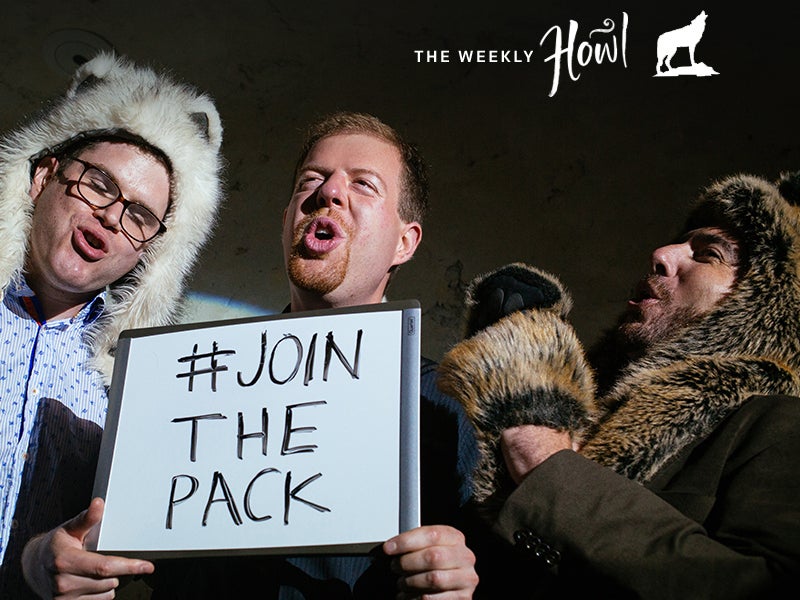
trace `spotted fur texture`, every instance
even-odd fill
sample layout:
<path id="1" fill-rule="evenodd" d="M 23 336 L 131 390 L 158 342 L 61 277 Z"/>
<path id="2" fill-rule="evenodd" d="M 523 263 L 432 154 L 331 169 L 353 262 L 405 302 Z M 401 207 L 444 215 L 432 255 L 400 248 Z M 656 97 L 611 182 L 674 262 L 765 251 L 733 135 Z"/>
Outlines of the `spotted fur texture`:
<path id="1" fill-rule="evenodd" d="M 605 396 L 595 398 L 588 365 L 578 343 L 565 345 L 563 340 L 575 337 L 567 323 L 551 324 L 536 311 L 509 315 L 479 334 L 456 345 L 441 362 L 447 391 L 464 404 L 482 442 L 482 457 L 475 479 L 474 497 L 481 502 L 502 500 L 511 488 L 497 447 L 498 431 L 513 424 L 547 423 L 556 403 L 564 403 L 559 414 L 569 415 L 577 404 L 586 408 L 585 417 L 577 427 L 567 418 L 560 425 L 585 437 L 581 453 L 636 481 L 647 482 L 681 450 L 707 436 L 720 422 L 755 394 L 800 395 L 800 278 L 798 274 L 800 243 L 800 186 L 797 174 L 783 174 L 777 184 L 749 175 L 738 175 L 715 182 L 703 192 L 690 213 L 684 231 L 715 225 L 731 231 L 740 243 L 745 263 L 730 293 L 712 311 L 692 325 L 652 347 L 647 355 L 625 367 Z M 578 393 L 567 384 L 578 373 L 585 373 L 580 379 L 589 385 Z M 540 396 L 549 394 L 549 400 L 543 403 Z M 529 321 L 541 324 L 531 329 Z"/>
<path id="2" fill-rule="evenodd" d="M 34 204 L 29 193 L 32 163 L 52 148 L 79 137 L 113 134 L 141 139 L 162 151 L 171 162 L 171 208 L 165 220 L 168 231 L 151 243 L 131 275 L 109 287 L 110 295 L 107 310 L 90 333 L 94 365 L 109 384 L 113 367 L 113 354 L 119 334 L 126 329 L 170 324 L 176 317 L 186 277 L 212 231 L 221 197 L 221 157 L 222 125 L 213 101 L 206 95 L 162 72 L 134 64 L 126 58 L 105 52 L 84 64 L 76 72 L 65 94 L 46 105 L 26 122 L 0 139 L 0 238 L 3 250 L 0 254 L 0 298 L 9 284 L 23 271 Z"/>

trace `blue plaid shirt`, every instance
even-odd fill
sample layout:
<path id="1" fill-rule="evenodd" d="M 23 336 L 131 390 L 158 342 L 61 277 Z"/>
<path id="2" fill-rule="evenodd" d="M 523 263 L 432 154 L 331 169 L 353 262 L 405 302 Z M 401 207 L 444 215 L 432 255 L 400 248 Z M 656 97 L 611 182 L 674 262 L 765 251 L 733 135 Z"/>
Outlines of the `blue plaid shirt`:
<path id="1" fill-rule="evenodd" d="M 92 479 L 91 467 L 95 461 L 99 434 L 105 421 L 107 410 L 106 390 L 99 374 L 89 368 L 89 350 L 84 339 L 85 329 L 100 316 L 105 304 L 105 291 L 86 305 L 75 317 L 52 322 L 40 323 L 28 313 L 36 301 L 31 288 L 23 280 L 9 284 L 0 307 L 0 563 L 19 559 L 15 556 L 6 556 L 10 539 L 39 533 L 48 523 L 37 521 L 47 515 L 58 515 L 64 504 L 62 496 L 71 494 L 67 488 Z M 77 455 L 81 464 L 79 468 L 69 465 Z M 24 540 L 15 540 L 13 555 Z M 75 476 L 79 471 L 86 472 L 82 479 Z"/>

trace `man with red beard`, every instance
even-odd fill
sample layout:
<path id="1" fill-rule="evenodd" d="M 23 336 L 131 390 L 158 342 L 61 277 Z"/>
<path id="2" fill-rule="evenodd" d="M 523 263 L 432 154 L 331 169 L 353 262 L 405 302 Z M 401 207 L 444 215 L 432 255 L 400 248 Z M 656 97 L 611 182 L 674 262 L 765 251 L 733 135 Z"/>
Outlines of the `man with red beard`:
<path id="1" fill-rule="evenodd" d="M 296 169 L 291 199 L 284 213 L 282 238 L 291 299 L 287 311 L 295 312 L 381 303 L 394 271 L 412 258 L 422 238 L 421 222 L 427 206 L 427 183 L 425 166 L 416 148 L 403 140 L 396 131 L 373 116 L 356 113 L 336 113 L 310 126 Z M 241 597 L 314 600 L 416 598 L 426 594 L 455 599 L 471 598 L 478 582 L 474 555 L 464 542 L 462 508 L 469 496 L 469 479 L 477 454 L 473 433 L 460 406 L 436 388 L 435 362 L 422 358 L 420 387 L 422 527 L 405 532 L 383 543 L 381 556 L 245 557 L 184 562 L 186 573 L 178 575 L 176 563 L 157 567 L 153 599 Z"/>
<path id="2" fill-rule="evenodd" d="M 423 161 L 414 147 L 403 141 L 395 131 L 374 117 L 361 114 L 336 114 L 312 126 L 296 169 L 293 194 L 284 215 L 282 240 L 291 293 L 290 312 L 324 308 L 337 308 L 381 302 L 395 269 L 411 259 L 422 238 L 421 222 L 427 205 L 427 182 Z M 457 473 L 463 490 L 469 473 L 466 462 L 473 454 L 470 435 L 459 420 L 458 406 L 434 391 L 432 364 L 424 360 L 422 379 L 423 398 L 422 417 L 423 520 L 428 523 L 453 522 L 455 515 L 444 508 L 456 509 L 458 489 L 442 490 L 441 478 L 452 479 Z M 402 534 L 384 543 L 385 554 L 396 557 L 397 570 L 402 572 L 400 585 L 409 595 L 450 591 L 459 592 L 452 597 L 469 598 L 477 583 L 472 552 L 465 546 L 463 534 L 449 525 L 429 525 Z M 458 448 L 436 448 L 431 445 L 433 436 L 446 434 L 447 429 L 433 431 L 434 419 L 424 421 L 434 404 L 438 412 L 448 415 L 448 428 L 457 432 Z M 458 458 L 457 462 L 436 474 L 425 461 L 441 461 L 441 453 Z"/>
<path id="3" fill-rule="evenodd" d="M 320 133 L 313 133 L 297 167 L 292 198 L 284 213 L 283 245 L 287 272 L 290 280 L 292 311 L 340 307 L 380 302 L 392 274 L 397 267 L 411 259 L 422 237 L 421 221 L 427 202 L 422 160 L 385 125 L 357 115 L 338 115 L 319 125 Z M 367 126 L 376 128 L 380 133 L 369 130 Z"/>
<path id="4" fill-rule="evenodd" d="M 518 263 L 474 280 L 468 291 L 468 336 L 442 359 L 440 387 L 463 403 L 477 431 L 480 450 L 473 498 L 482 505 L 499 538 L 487 577 L 481 572 L 482 586 L 499 597 L 511 592 L 515 598 L 771 598 L 797 585 L 800 568 L 800 358 L 800 174 L 786 174 L 776 183 L 748 175 L 732 176 L 708 186 L 693 209 L 678 240 L 652 252 L 650 273 L 639 283 L 616 327 L 600 340 L 588 359 L 566 318 L 572 301 L 557 277 Z"/>

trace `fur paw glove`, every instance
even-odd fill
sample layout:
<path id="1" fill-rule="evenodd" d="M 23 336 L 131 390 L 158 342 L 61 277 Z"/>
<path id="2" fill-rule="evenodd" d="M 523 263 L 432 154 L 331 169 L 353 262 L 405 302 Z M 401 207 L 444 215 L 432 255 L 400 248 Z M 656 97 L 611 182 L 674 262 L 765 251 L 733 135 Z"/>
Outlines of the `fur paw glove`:
<path id="1" fill-rule="evenodd" d="M 499 444 L 501 431 L 509 427 L 527 424 L 543 425 L 572 432 L 578 441 L 595 418 L 594 381 L 582 347 L 572 327 L 564 320 L 571 307 L 571 299 L 563 285 L 555 276 L 520 263 L 514 263 L 474 280 L 467 289 L 467 338 L 456 345 L 443 357 L 439 369 L 439 388 L 461 403 L 476 430 L 480 456 L 474 479 L 473 497 L 481 503 L 500 502 L 515 488 L 505 467 Z"/>
<path id="2" fill-rule="evenodd" d="M 467 290 L 466 302 L 467 312 L 465 337 L 469 337 L 515 311 L 534 308 L 553 312 L 565 318 L 571 308 L 571 298 L 562 285 L 554 276 L 521 263 L 512 263 L 473 280 Z"/>

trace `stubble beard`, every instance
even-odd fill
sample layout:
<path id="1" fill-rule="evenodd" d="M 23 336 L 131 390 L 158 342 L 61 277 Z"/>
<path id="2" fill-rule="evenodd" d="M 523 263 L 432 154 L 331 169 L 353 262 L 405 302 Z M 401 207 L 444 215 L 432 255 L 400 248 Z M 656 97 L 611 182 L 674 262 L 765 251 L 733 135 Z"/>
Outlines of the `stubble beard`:
<path id="1" fill-rule="evenodd" d="M 349 248 L 343 260 L 329 264 L 323 269 L 318 268 L 324 264 L 324 258 L 309 258 L 293 250 L 289 258 L 287 269 L 288 276 L 291 282 L 300 289 L 323 296 L 328 294 L 338 288 L 343 282 L 346 274 L 349 261 Z M 315 268 L 310 268 L 314 262 L 319 263 Z"/>
<path id="2" fill-rule="evenodd" d="M 618 340 L 629 356 L 640 356 L 645 354 L 657 343 L 672 339 L 679 333 L 697 321 L 704 314 L 697 311 L 694 307 L 674 306 L 670 290 L 665 286 L 661 285 L 659 279 L 653 278 L 649 283 L 658 294 L 660 314 L 656 315 L 646 321 L 641 311 L 637 308 L 628 311 L 621 317 L 617 329 Z"/>
<path id="3" fill-rule="evenodd" d="M 649 280 L 661 300 L 660 314 L 652 315 L 645 321 L 645 314 L 637 307 L 631 307 L 620 316 L 615 326 L 604 333 L 601 337 L 589 350 L 588 356 L 596 372 L 598 391 L 598 395 L 604 395 L 611 389 L 628 365 L 646 356 L 659 344 L 670 343 L 705 316 L 706 312 L 699 312 L 692 307 L 677 307 L 672 304 L 670 291 L 659 286 L 657 282 Z"/>

